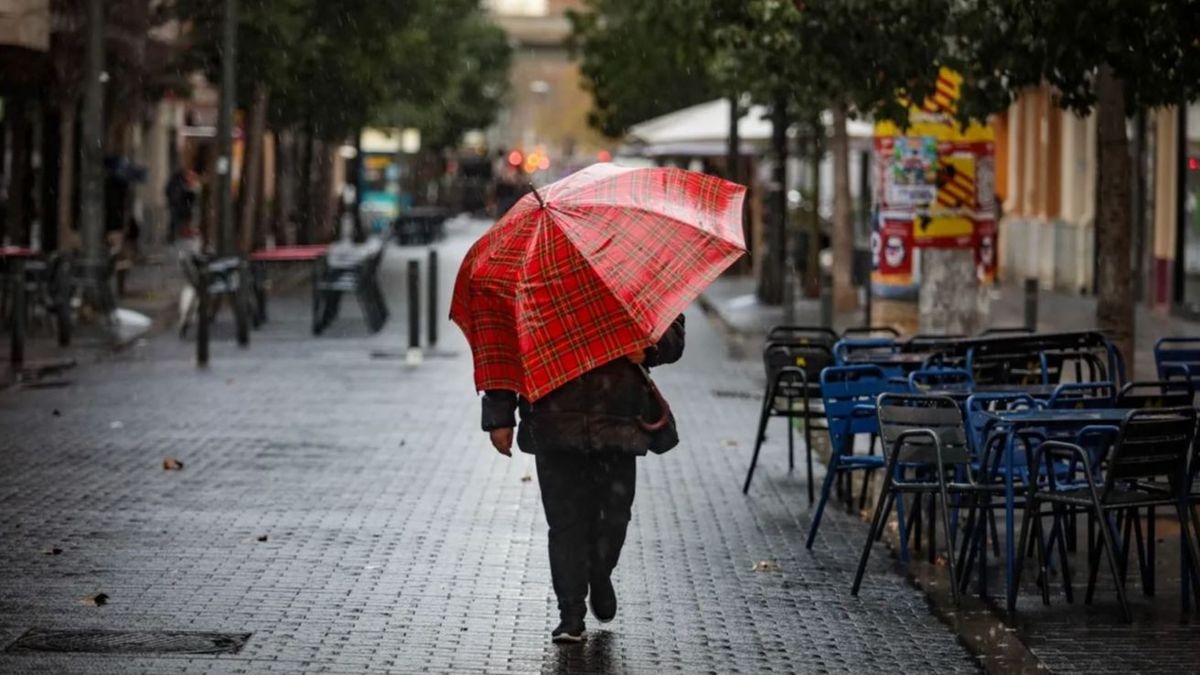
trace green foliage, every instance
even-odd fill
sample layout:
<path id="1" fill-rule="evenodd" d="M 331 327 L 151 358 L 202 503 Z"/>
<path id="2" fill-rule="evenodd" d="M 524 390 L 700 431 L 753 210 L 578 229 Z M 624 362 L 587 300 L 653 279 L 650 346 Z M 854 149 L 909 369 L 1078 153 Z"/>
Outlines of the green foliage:
<path id="1" fill-rule="evenodd" d="M 508 89 L 512 51 L 505 32 L 481 15 L 474 15 L 459 23 L 455 41 L 456 53 L 446 61 L 448 82 L 441 93 L 422 102 L 408 98 L 381 110 L 375 119 L 384 126 L 416 127 L 421 130 L 424 148 L 438 150 L 455 146 L 466 131 L 485 128 L 492 123 Z"/>
<path id="2" fill-rule="evenodd" d="M 263 85 L 270 91 L 272 125 L 309 127 L 319 138 L 340 139 L 371 123 L 389 119 L 401 104 L 416 110 L 453 100 L 463 106 L 485 106 L 469 112 L 459 110 L 446 122 L 448 131 L 462 117 L 468 123 L 493 116 L 500 95 L 492 89 L 486 94 L 469 88 L 496 82 L 498 72 L 507 70 L 509 51 L 474 0 L 239 0 L 238 47 L 238 88 L 240 101 L 248 101 L 254 88 Z M 189 25 L 191 46 L 178 64 L 182 73 L 201 68 L 216 82 L 220 61 L 221 3 L 210 0 L 178 0 L 169 11 Z"/>
<path id="3" fill-rule="evenodd" d="M 594 107 L 589 117 L 592 126 L 610 137 L 620 136 L 632 125 L 663 114 L 721 96 L 711 69 L 714 45 L 711 36 L 710 0 L 588 0 L 586 12 L 570 12 L 573 51 L 581 61 L 581 69 L 594 100 Z"/>
<path id="4" fill-rule="evenodd" d="M 1022 88 L 1046 82 L 1054 87 L 1060 106 L 1087 114 L 1096 104 L 1097 72 L 1101 66 L 1111 66 L 1114 76 L 1125 84 L 1126 112 L 1190 100 L 1200 94 L 1200 45 L 1196 31 L 1200 23 L 1200 3 L 1196 0 L 1076 0 L 1072 2 L 1038 2 L 1034 0 L 972 0 L 956 3 L 952 21 L 950 57 L 953 66 L 965 74 L 963 113 L 979 116 L 1004 110 Z"/>

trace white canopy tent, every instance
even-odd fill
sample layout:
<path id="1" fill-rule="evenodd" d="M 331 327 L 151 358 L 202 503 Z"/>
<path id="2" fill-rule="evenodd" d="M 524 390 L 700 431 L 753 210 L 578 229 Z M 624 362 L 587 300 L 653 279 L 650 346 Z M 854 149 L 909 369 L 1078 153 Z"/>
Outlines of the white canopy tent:
<path id="1" fill-rule="evenodd" d="M 678 156 L 723 156 L 727 151 L 730 111 L 729 99 L 718 99 L 667 114 L 635 125 L 627 132 L 625 153 L 649 157 Z M 738 129 L 742 154 L 759 154 L 770 141 L 772 127 L 767 107 L 754 104 L 739 120 Z M 873 124 L 860 120 L 850 120 L 846 126 L 853 145 L 869 147 L 873 134 Z M 827 128 L 832 122 L 832 114 L 826 110 L 822 115 L 822 122 Z"/>

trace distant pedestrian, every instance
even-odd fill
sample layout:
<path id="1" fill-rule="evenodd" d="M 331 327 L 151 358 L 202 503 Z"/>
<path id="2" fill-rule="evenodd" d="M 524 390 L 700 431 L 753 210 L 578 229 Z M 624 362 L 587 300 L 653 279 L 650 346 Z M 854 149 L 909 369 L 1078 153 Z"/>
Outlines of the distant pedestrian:
<path id="1" fill-rule="evenodd" d="M 172 241 L 180 237 L 189 237 L 188 230 L 191 224 L 196 195 L 194 186 L 195 180 L 191 172 L 178 167 L 171 175 L 165 187 L 165 194 L 168 207 L 170 222 L 170 236 Z"/>
<path id="2" fill-rule="evenodd" d="M 685 339 L 685 320 L 681 314 L 654 347 L 636 352 L 586 372 L 532 403 L 508 390 L 487 390 L 483 399 L 483 429 L 489 432 L 493 446 L 503 455 L 511 456 L 516 409 L 520 408 L 521 420 L 516 441 L 522 451 L 535 455 L 538 479 L 549 530 L 549 551 L 552 580 L 561 620 L 551 635 L 555 642 L 581 642 L 585 628 L 586 600 L 590 600 L 593 615 L 603 624 L 615 618 L 617 601 L 611 578 L 621 552 L 630 519 L 636 480 L 635 457 L 647 454 L 651 436 L 637 420 L 656 404 L 643 369 L 675 362 L 682 356 Z"/>

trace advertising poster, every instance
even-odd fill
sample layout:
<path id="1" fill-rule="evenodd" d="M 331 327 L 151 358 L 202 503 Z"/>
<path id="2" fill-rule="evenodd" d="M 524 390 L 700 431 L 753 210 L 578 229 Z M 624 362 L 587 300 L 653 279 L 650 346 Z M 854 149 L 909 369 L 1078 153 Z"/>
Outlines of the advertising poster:
<path id="1" fill-rule="evenodd" d="M 875 198 L 878 210 L 874 240 L 876 268 L 872 277 L 873 291 L 887 297 L 915 296 L 920 271 L 912 264 L 922 248 L 974 249 L 980 282 L 990 283 L 995 279 L 996 239 L 994 179 L 994 129 L 973 123 L 964 127 L 953 117 L 961 77 L 945 68 L 939 75 L 937 94 L 911 110 L 909 127 L 903 130 L 888 120 L 877 122 L 875 133 Z"/>

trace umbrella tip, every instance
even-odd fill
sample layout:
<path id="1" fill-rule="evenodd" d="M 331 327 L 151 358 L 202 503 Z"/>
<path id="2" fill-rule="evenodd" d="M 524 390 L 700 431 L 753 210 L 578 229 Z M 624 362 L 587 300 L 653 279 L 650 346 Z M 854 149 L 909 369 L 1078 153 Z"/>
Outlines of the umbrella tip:
<path id="1" fill-rule="evenodd" d="M 530 181 L 528 185 L 536 198 L 541 208 L 546 208 L 546 204 L 544 200 L 534 184 Z"/>

